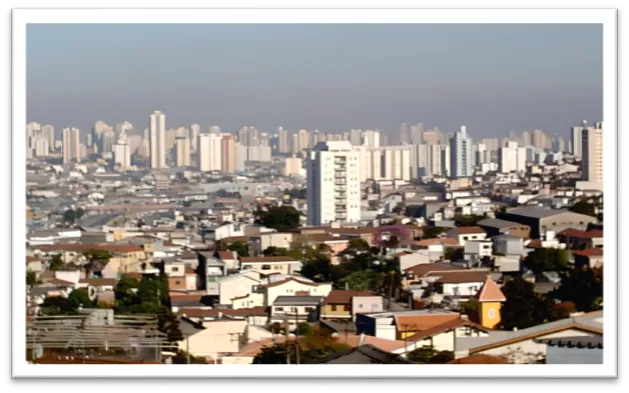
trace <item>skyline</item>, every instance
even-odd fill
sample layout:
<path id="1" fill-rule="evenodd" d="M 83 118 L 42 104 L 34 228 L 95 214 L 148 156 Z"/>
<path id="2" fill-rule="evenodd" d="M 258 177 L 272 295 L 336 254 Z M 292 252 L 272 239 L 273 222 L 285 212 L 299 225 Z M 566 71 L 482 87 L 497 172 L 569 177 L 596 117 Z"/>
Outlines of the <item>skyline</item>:
<path id="1" fill-rule="evenodd" d="M 280 126 L 294 132 L 301 128 L 338 133 L 354 128 L 379 129 L 386 135 L 397 135 L 401 123 L 422 123 L 429 128 L 437 126 L 444 132 L 453 132 L 464 124 L 474 139 L 504 136 L 510 131 L 538 130 L 569 137 L 570 128 L 585 119 L 591 124 L 602 119 L 602 25 L 383 25 L 227 25 L 45 25 L 27 26 L 27 120 L 54 125 L 57 135 L 63 127 L 76 127 L 87 133 L 98 119 L 113 125 L 127 120 L 140 130 L 148 126 L 148 115 L 158 109 L 166 114 L 166 128 L 199 123 L 204 131 L 212 124 L 231 134 L 247 124 L 272 133 Z M 146 41 L 146 34 L 156 38 Z"/>

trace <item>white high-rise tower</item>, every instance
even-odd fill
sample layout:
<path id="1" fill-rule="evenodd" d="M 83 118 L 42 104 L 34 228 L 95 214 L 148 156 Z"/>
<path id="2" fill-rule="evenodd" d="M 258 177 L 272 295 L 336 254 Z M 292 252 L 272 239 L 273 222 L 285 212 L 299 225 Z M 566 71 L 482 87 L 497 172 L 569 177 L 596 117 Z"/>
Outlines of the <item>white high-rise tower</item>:
<path id="1" fill-rule="evenodd" d="M 160 111 L 154 111 L 149 118 L 149 143 L 150 147 L 149 149 L 151 168 L 155 169 L 166 168 L 166 157 L 165 134 L 166 125 L 165 114 Z"/>
<path id="2" fill-rule="evenodd" d="M 319 142 L 309 154 L 307 168 L 308 186 L 307 190 L 308 206 L 308 225 L 321 225 L 334 222 L 359 222 L 361 217 L 361 198 L 359 164 L 359 150 L 354 148 L 349 141 L 330 141 L 326 142 Z"/>
<path id="3" fill-rule="evenodd" d="M 451 166 L 450 164 L 451 177 L 465 177 L 472 176 L 472 138 L 470 138 L 466 132 L 466 126 L 463 125 L 452 137 L 450 140 L 450 148 Z"/>

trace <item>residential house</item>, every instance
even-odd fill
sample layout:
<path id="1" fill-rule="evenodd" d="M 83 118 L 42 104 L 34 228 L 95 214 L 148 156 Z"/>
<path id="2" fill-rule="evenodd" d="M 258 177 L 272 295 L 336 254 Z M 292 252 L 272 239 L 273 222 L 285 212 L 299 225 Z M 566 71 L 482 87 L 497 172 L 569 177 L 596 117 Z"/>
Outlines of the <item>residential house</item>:
<path id="1" fill-rule="evenodd" d="M 88 295 L 92 301 L 99 299 L 103 297 L 107 297 L 106 293 L 113 293 L 118 279 L 106 278 L 86 278 L 79 281 L 75 288 L 86 288 L 88 292 Z"/>
<path id="2" fill-rule="evenodd" d="M 258 256 L 262 255 L 263 251 L 270 247 L 283 248 L 289 249 L 292 242 L 294 234 L 289 232 L 269 232 L 267 233 L 261 233 L 250 237 L 249 242 L 249 248 L 251 255 Z"/>
<path id="3" fill-rule="evenodd" d="M 433 303 L 440 303 L 445 300 L 446 302 L 451 300 L 453 308 L 458 309 L 456 302 L 459 298 L 469 298 L 475 296 L 483 285 L 488 274 L 489 270 L 470 270 L 454 271 L 431 272 L 424 275 L 421 279 L 428 285 L 424 292 L 422 297 L 428 297 Z"/>
<path id="4" fill-rule="evenodd" d="M 277 256 L 262 257 L 258 256 L 259 257 L 241 257 L 240 262 L 240 270 L 242 271 L 253 270 L 266 275 L 273 273 L 290 274 L 297 272 L 301 269 L 302 263 L 299 261 L 291 257 Z"/>
<path id="5" fill-rule="evenodd" d="M 456 240 L 458 245 L 465 246 L 467 241 L 478 240 L 486 240 L 487 234 L 481 227 L 477 226 L 470 226 L 468 227 L 455 227 L 450 229 L 446 232 L 446 236 Z"/>
<path id="6" fill-rule="evenodd" d="M 403 357 L 383 350 L 368 344 L 358 346 L 338 353 L 309 362 L 311 364 L 416 364 Z"/>
<path id="7" fill-rule="evenodd" d="M 603 336 L 577 336 L 575 337 L 565 337 L 540 339 L 536 340 L 536 343 L 547 345 L 546 354 L 546 364 L 603 364 Z"/>
<path id="8" fill-rule="evenodd" d="M 188 352 L 195 357 L 210 357 L 215 359 L 226 355 L 230 355 L 239 352 L 240 348 L 246 344 L 246 339 L 245 334 L 247 326 L 247 320 L 241 320 L 221 319 L 199 323 L 195 322 L 183 316 L 180 320 L 180 329 L 185 339 L 178 342 L 179 350 Z"/>
<path id="9" fill-rule="evenodd" d="M 439 309 L 428 309 L 422 310 L 360 314 L 356 314 L 356 324 L 357 332 L 359 333 L 391 340 L 403 340 L 415 334 L 435 327 L 451 320 L 459 319 L 460 313 Z"/>
<path id="10" fill-rule="evenodd" d="M 568 248 L 579 250 L 590 248 L 598 248 L 603 247 L 603 242 L 604 238 L 602 230 L 583 231 L 570 228 L 557 233 L 557 238 L 564 243 L 566 243 Z"/>
<path id="11" fill-rule="evenodd" d="M 39 257 L 31 256 L 27 256 L 26 259 L 26 268 L 27 272 L 34 272 L 38 274 L 42 273 L 44 270 L 44 265 L 42 261 Z"/>
<path id="12" fill-rule="evenodd" d="M 332 290 L 325 298 L 322 304 L 321 311 L 321 318 L 328 319 L 352 319 L 356 313 L 361 312 L 366 313 L 383 311 L 383 300 L 381 296 L 376 296 L 373 292 L 369 291 L 337 290 Z"/>
<path id="13" fill-rule="evenodd" d="M 469 270 L 448 264 L 442 264 L 432 263 L 430 264 L 422 264 L 413 266 L 402 271 L 404 275 L 402 278 L 402 288 L 405 290 L 411 290 L 415 287 L 422 286 L 422 280 L 423 276 L 431 272 L 452 271 Z"/>
<path id="14" fill-rule="evenodd" d="M 483 326 L 468 320 L 466 316 L 462 315 L 458 318 L 449 320 L 430 328 L 421 331 L 405 338 L 405 352 L 410 352 L 416 349 L 423 348 L 430 348 L 436 351 L 455 351 L 456 343 L 459 338 L 464 337 L 487 337 L 489 330 Z M 399 354 L 399 350 L 394 352 Z"/>
<path id="15" fill-rule="evenodd" d="M 192 308 L 203 309 L 211 308 L 212 304 L 212 300 L 210 296 L 203 294 L 205 293 L 189 294 L 184 294 L 175 292 L 171 292 L 170 295 L 171 310 L 175 313 L 184 308 L 188 309 Z"/>
<path id="16" fill-rule="evenodd" d="M 264 301 L 265 298 L 263 293 L 250 293 L 245 295 L 237 297 L 231 299 L 231 307 L 235 310 L 239 309 L 243 309 L 255 307 L 263 307 L 265 302 Z"/>
<path id="17" fill-rule="evenodd" d="M 599 222 L 596 218 L 586 215 L 575 213 L 565 209 L 550 209 L 534 206 L 524 206 L 510 209 L 503 213 L 499 214 L 499 218 L 505 220 L 519 223 L 524 225 L 528 225 L 531 229 L 530 238 L 539 238 L 548 231 L 558 233 L 566 229 L 571 228 L 581 230 L 586 230 L 589 224 Z"/>
<path id="18" fill-rule="evenodd" d="M 246 320 L 249 327 L 250 326 L 266 326 L 268 323 L 268 307 L 252 307 L 250 308 L 240 309 L 236 310 L 232 309 L 202 308 L 183 308 L 178 311 L 177 315 L 187 318 L 194 322 L 199 323 L 224 319 L 241 320 Z"/>
<path id="19" fill-rule="evenodd" d="M 479 354 L 501 357 L 512 363 L 519 364 L 544 363 L 547 357 L 548 344 L 541 340 L 580 337 L 600 337 L 603 333 L 603 311 L 597 311 L 544 324 L 524 329 L 512 331 L 491 331 L 487 337 L 473 338 L 462 338 L 458 340 L 455 354 L 456 358 L 465 357 L 470 355 Z"/>
<path id="20" fill-rule="evenodd" d="M 394 254 L 394 260 L 398 265 L 401 272 L 411 267 L 421 264 L 428 264 L 431 262 L 430 253 L 428 250 L 417 250 L 413 252 L 409 251 L 405 251 Z"/>
<path id="21" fill-rule="evenodd" d="M 572 252 L 574 259 L 574 263 L 576 267 L 582 267 L 584 266 L 592 268 L 599 268 L 603 267 L 603 248 L 591 248 L 580 251 L 576 251 Z"/>
<path id="22" fill-rule="evenodd" d="M 294 278 L 289 278 L 284 280 L 261 285 L 259 285 L 253 292 L 264 294 L 264 306 L 271 306 L 279 296 L 294 296 L 299 292 L 305 293 L 306 291 L 310 296 L 323 297 L 327 297 L 332 290 L 332 284 L 328 283 L 318 283 L 302 281 Z"/>
<path id="23" fill-rule="evenodd" d="M 464 254 L 466 259 L 481 259 L 485 257 L 491 257 L 493 250 L 493 243 L 491 239 L 487 239 L 483 240 L 474 240 L 466 241 L 464 248 Z"/>
<path id="24" fill-rule="evenodd" d="M 271 305 L 270 320 L 271 323 L 285 323 L 292 329 L 296 328 L 299 323 L 304 322 L 313 322 L 319 319 L 321 304 L 324 298 L 320 296 L 278 296 Z"/>
<path id="25" fill-rule="evenodd" d="M 214 256 L 224 262 L 226 268 L 228 272 L 233 271 L 237 271 L 239 268 L 238 254 L 234 251 L 218 251 Z"/>
<path id="26" fill-rule="evenodd" d="M 419 241 L 415 241 L 413 248 L 417 248 L 421 250 L 427 250 L 429 254 L 430 261 L 435 262 L 441 260 L 443 257 L 447 248 L 453 247 L 458 245 L 458 241 L 456 239 L 444 237 L 439 238 L 435 238 L 425 239 Z"/>
<path id="27" fill-rule="evenodd" d="M 494 218 L 488 218 L 480 221 L 476 224 L 486 232 L 489 237 L 497 236 L 502 234 L 524 238 L 529 238 L 531 229 L 528 225 L 521 224 L 517 222 L 508 221 Z"/>
<path id="28" fill-rule="evenodd" d="M 254 271 L 245 272 L 224 276 L 217 277 L 216 282 L 207 282 L 207 292 L 209 296 L 218 296 L 218 304 L 224 305 L 228 305 L 232 304 L 232 299 L 238 298 L 253 293 L 254 288 L 260 285 L 261 283 L 260 275 Z"/>

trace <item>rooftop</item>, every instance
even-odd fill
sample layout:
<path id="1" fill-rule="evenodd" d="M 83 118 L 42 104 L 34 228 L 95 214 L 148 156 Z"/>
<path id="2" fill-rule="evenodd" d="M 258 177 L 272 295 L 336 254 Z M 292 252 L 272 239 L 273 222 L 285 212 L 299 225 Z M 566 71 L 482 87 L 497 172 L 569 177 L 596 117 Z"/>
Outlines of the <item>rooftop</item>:
<path id="1" fill-rule="evenodd" d="M 279 296 L 274 300 L 273 306 L 294 305 L 318 305 L 322 303 L 323 297 L 317 296 Z"/>
<path id="2" fill-rule="evenodd" d="M 551 209 L 535 206 L 522 206 L 506 210 L 508 215 L 509 214 L 527 217 L 534 218 L 543 218 L 552 216 L 567 212 L 570 210 L 564 209 Z"/>
<path id="3" fill-rule="evenodd" d="M 480 226 L 485 226 L 495 228 L 500 228 L 513 226 L 524 227 L 525 225 L 518 223 L 510 221 L 500 219 L 492 218 L 488 218 L 482 220 L 477 223 Z"/>

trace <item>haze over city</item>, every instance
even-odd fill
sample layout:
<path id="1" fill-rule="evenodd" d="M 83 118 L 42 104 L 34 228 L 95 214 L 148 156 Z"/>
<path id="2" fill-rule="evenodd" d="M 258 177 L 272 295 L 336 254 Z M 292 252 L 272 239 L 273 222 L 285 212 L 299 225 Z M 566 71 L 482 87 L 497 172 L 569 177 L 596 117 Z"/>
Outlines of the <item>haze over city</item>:
<path id="1" fill-rule="evenodd" d="M 400 123 L 418 123 L 453 133 L 463 123 L 474 138 L 501 137 L 509 132 L 539 129 L 549 134 L 569 135 L 570 129 L 584 119 L 602 121 L 602 25 L 589 24 L 505 25 L 237 25 L 137 25 L 40 24 L 27 27 L 27 120 L 54 125 L 58 135 L 64 127 L 76 127 L 87 133 L 98 119 L 113 124 L 127 120 L 139 128 L 147 127 L 147 115 L 156 109 L 166 112 L 168 128 L 198 123 L 205 130 L 214 123 L 232 134 L 246 124 L 271 133 L 281 126 L 294 132 L 301 128 L 339 133 L 355 128 L 378 129 L 389 136 L 399 132 Z"/>

